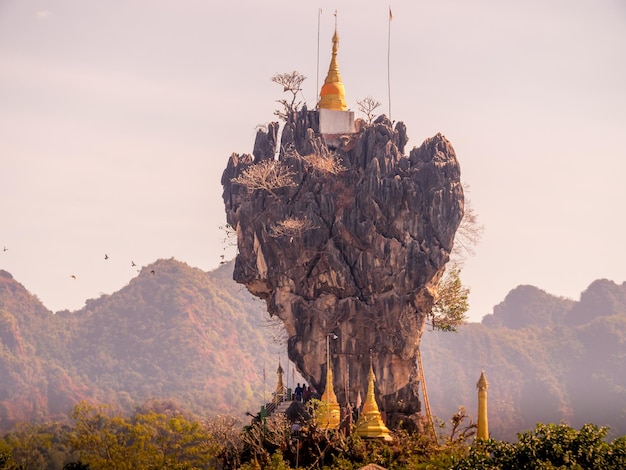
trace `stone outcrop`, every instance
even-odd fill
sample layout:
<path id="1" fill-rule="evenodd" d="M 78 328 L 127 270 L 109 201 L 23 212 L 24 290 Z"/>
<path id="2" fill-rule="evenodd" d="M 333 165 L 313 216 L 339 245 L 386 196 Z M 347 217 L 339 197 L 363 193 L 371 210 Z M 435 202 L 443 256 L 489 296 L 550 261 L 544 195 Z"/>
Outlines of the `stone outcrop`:
<path id="1" fill-rule="evenodd" d="M 340 403 L 355 403 L 358 391 L 364 398 L 371 354 L 376 378 L 376 395 L 381 410 L 389 416 L 413 415 L 420 411 L 416 354 L 427 313 L 431 312 L 434 292 L 452 248 L 455 233 L 463 215 L 463 196 L 459 167 L 452 145 L 439 133 L 404 155 L 408 137 L 403 122 L 393 124 L 383 115 L 372 124 L 357 122 L 358 133 L 333 138 L 337 146 L 329 146 L 318 130 L 317 112 L 303 109 L 284 124 L 278 160 L 274 160 L 278 134 L 277 122 L 258 132 L 252 155 L 232 155 L 222 176 L 223 194 L 228 222 L 237 232 L 238 251 L 233 277 L 255 295 L 266 300 L 268 312 L 282 319 L 288 335 L 288 355 L 306 379 L 319 391 L 325 390 L 327 341 L 334 370 L 334 387 Z M 272 188 L 258 189 L 246 183 L 263 164 L 282 176 Z"/>

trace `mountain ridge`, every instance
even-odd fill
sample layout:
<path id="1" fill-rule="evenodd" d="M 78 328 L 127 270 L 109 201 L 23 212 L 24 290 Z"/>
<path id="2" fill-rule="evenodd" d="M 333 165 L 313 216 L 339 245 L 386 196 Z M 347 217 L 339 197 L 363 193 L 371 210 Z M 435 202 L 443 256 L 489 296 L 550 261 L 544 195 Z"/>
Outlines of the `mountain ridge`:
<path id="1" fill-rule="evenodd" d="M 242 417 L 246 411 L 255 412 L 276 385 L 275 372 L 282 354 L 287 383 L 301 379 L 286 365 L 284 346 L 270 342 L 276 331 L 268 327 L 266 306 L 232 280 L 232 261 L 208 273 L 175 260 L 156 260 L 117 292 L 87 301 L 83 309 L 53 313 L 6 271 L 0 271 L 0 430 L 22 421 L 35 422 L 66 419 L 69 409 L 80 400 L 108 403 L 127 411 L 151 399 L 172 400 L 197 416 L 226 413 Z M 476 382 L 483 367 L 489 382 L 490 431 L 495 438 L 514 439 L 515 433 L 533 428 L 536 422 L 558 422 L 563 420 L 577 427 L 587 422 L 610 426 L 614 434 L 626 435 L 626 380 L 621 372 L 626 351 L 626 283 L 620 284 L 600 278 L 582 292 L 579 300 L 560 298 L 533 286 L 517 286 L 481 322 L 462 325 L 457 333 L 424 332 L 421 349 L 432 412 L 445 421 L 463 404 L 471 417 L 476 415 Z"/>

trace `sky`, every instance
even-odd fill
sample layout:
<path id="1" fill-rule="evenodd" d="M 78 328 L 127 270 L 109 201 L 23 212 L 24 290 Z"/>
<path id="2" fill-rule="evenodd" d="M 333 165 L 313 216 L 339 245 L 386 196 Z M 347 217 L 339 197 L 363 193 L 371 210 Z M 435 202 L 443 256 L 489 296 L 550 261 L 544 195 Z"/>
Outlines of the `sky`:
<path id="1" fill-rule="evenodd" d="M 53 311 L 81 309 L 86 300 L 123 289 L 142 267 L 162 258 L 174 258 L 209 272 L 236 254 L 225 242 L 225 217 L 220 179 L 231 153 L 252 153 L 256 127 L 275 120 L 276 100 L 288 97 L 270 77 L 295 70 L 306 76 L 301 99 L 313 109 L 329 63 L 335 11 L 340 39 L 338 60 L 349 107 L 357 112 L 356 101 L 370 96 L 382 103 L 378 111 L 406 124 L 410 140 L 406 152 L 440 131 L 453 144 L 473 208 L 485 230 L 474 255 L 466 260 L 460 277 L 471 290 L 469 320 L 478 321 L 518 285 L 531 284 L 555 295 L 575 299 L 597 278 L 626 282 L 626 192 L 623 182 L 626 171 L 626 3 L 622 0 L 508 0 L 360 1 L 245 0 L 234 2 L 211 2 L 204 0 L 126 0 L 122 2 L 87 0 L 0 0 L 0 265 Z"/>

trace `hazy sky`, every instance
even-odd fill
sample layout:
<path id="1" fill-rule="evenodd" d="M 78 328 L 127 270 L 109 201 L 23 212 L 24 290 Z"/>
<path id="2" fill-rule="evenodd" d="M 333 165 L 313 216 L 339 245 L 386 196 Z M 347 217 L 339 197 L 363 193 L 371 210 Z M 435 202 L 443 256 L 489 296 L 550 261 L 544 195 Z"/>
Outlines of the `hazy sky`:
<path id="1" fill-rule="evenodd" d="M 310 108 L 315 107 L 317 92 L 318 11 L 321 7 L 319 81 L 323 81 L 329 62 L 335 8 L 338 12 L 339 64 L 350 108 L 368 94 L 384 104 L 379 111 L 388 113 L 387 65 L 388 3 L 377 1 L 344 2 L 291 0 L 214 2 L 205 0 L 99 0 L 0 0 L 0 250 L 0 265 L 54 311 L 81 308 L 86 300 L 121 289 L 137 274 L 136 268 L 170 256 L 207 271 L 219 266 L 220 254 L 232 259 L 233 249 L 224 250 L 222 226 L 225 222 L 220 177 L 230 154 L 252 152 L 256 126 L 274 120 L 275 100 L 286 97 L 270 76 L 295 70 L 305 75 L 304 98 Z M 544 0 L 506 1 L 439 0 L 391 2 L 391 119 L 405 121 L 410 139 L 407 150 L 440 131 L 452 142 L 461 165 L 463 181 L 471 186 L 470 200 L 486 229 L 481 243 L 461 274 L 471 291 L 471 319 L 477 321 L 519 284 L 532 284 L 552 294 L 575 298 L 596 278 L 626 281 L 626 210 L 626 3 L 622 0 Z"/>

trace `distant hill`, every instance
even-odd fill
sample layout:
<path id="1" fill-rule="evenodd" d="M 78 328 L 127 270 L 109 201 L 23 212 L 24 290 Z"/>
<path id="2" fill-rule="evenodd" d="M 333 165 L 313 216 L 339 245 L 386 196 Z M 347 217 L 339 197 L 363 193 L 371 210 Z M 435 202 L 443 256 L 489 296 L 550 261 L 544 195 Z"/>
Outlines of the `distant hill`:
<path id="1" fill-rule="evenodd" d="M 129 410 L 150 399 L 172 400 L 199 417 L 223 412 L 243 417 L 245 411 L 255 411 L 275 386 L 279 352 L 286 367 L 285 347 L 271 341 L 276 332 L 268 327 L 265 305 L 232 280 L 232 262 L 208 273 L 171 259 L 154 262 L 116 293 L 88 301 L 82 310 L 52 313 L 7 272 L 0 270 L 0 430 L 18 421 L 34 422 L 65 418 L 72 405 L 82 399 L 114 404 Z M 421 348 L 432 413 L 447 421 L 461 404 L 476 419 L 476 385 L 482 366 L 482 354 L 489 387 L 489 415 L 491 436 L 501 439 L 515 439 L 515 433 L 534 428 L 535 422 L 566 422 L 576 428 L 587 422 L 611 426 L 611 435 L 626 435 L 626 283 L 619 285 L 607 280 L 594 281 L 577 301 L 557 297 L 531 286 L 518 286 L 479 323 L 466 324 L 456 333 L 423 332 Z"/>
<path id="2" fill-rule="evenodd" d="M 434 414 L 448 420 L 460 405 L 465 405 L 471 416 L 476 417 L 477 399 L 476 383 L 479 377 L 484 353 L 484 367 L 489 384 L 489 412 L 490 432 L 495 438 L 514 439 L 517 432 L 533 428 L 537 422 L 565 422 L 577 428 L 587 423 L 610 426 L 612 435 L 626 435 L 626 304 L 626 283 L 619 285 L 607 280 L 594 281 L 582 294 L 579 301 L 555 297 L 533 286 L 520 286 L 511 291 L 502 303 L 494 307 L 493 314 L 485 316 L 482 322 L 465 325 L 456 333 L 424 332 L 421 348 L 431 407 Z"/>
<path id="3" fill-rule="evenodd" d="M 199 416 L 221 413 L 243 416 L 245 411 L 258 411 L 266 387 L 268 395 L 276 384 L 280 346 L 272 342 L 264 305 L 231 279 L 233 265 L 229 263 L 212 272 L 207 273 L 171 259 L 160 260 L 145 268 L 125 287 L 113 294 L 87 301 L 84 308 L 75 312 L 64 311 L 53 314 L 8 273 L 0 271 L 0 428 L 6 428 L 16 421 L 33 421 L 66 417 L 73 404 L 82 399 L 111 403 L 128 410 L 149 399 L 173 399 L 184 409 Z M 286 356 L 283 352 L 283 367 L 287 369 Z M 267 386 L 262 385 L 265 367 Z"/>

